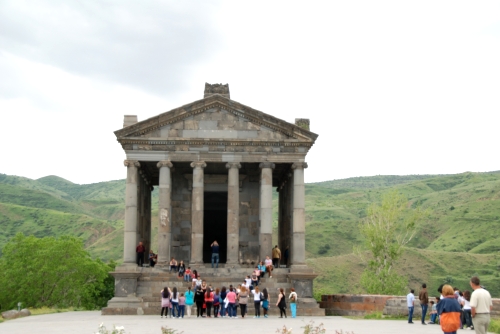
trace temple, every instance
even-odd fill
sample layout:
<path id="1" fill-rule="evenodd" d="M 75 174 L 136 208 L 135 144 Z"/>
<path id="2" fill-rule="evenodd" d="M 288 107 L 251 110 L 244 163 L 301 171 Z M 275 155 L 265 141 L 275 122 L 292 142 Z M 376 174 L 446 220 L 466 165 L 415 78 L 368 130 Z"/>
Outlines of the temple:
<path id="1" fill-rule="evenodd" d="M 288 249 L 288 260 L 281 263 L 292 286 L 297 282 L 299 295 L 312 297 L 312 281 L 315 276 L 306 265 L 305 238 L 305 201 L 304 172 L 307 167 L 306 156 L 318 135 L 309 131 L 309 119 L 298 119 L 292 124 L 230 99 L 229 86 L 220 84 L 205 84 L 204 98 L 139 122 L 136 116 L 126 115 L 123 128 L 114 132 L 126 155 L 125 165 L 127 169 L 123 264 L 119 266 L 114 274 L 117 284 L 116 297 L 137 297 L 137 281 L 136 246 L 142 240 L 147 253 L 151 247 L 152 224 L 157 224 L 158 263 L 152 271 L 160 271 L 168 266 L 170 258 L 182 259 L 194 269 L 212 261 L 210 245 L 216 239 L 220 245 L 220 260 L 224 268 L 238 268 L 254 265 L 271 254 L 273 246 L 273 218 L 278 226 L 278 237 L 275 241 L 283 252 Z M 151 217 L 151 192 L 156 186 L 159 190 L 158 218 Z M 277 217 L 273 217 L 273 205 L 277 206 Z M 278 193 L 273 203 L 273 190 Z"/>

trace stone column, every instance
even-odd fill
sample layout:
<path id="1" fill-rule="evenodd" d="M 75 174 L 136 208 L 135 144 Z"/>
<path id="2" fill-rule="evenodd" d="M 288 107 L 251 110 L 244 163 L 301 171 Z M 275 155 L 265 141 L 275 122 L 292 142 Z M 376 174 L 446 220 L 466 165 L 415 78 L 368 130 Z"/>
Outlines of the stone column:
<path id="1" fill-rule="evenodd" d="M 206 167 L 206 163 L 202 161 L 192 162 L 191 166 L 193 169 L 192 196 L 191 223 L 191 256 L 190 265 L 203 263 L 203 231 L 204 197 L 204 168 Z"/>
<path id="2" fill-rule="evenodd" d="M 124 234 L 124 264 L 136 264 L 136 252 L 135 250 L 137 245 L 138 211 L 138 169 L 140 166 L 140 162 L 133 160 L 125 160 L 124 164 L 127 168 L 126 191 L 125 199 L 126 207 L 125 211 Z"/>
<path id="3" fill-rule="evenodd" d="M 260 251 L 260 259 L 265 259 L 266 255 L 271 257 L 272 243 L 272 171 L 275 167 L 275 164 L 270 162 L 264 162 L 259 165 L 261 169 L 260 190 L 260 208 L 259 212 L 260 222 L 260 233 L 259 237 Z"/>
<path id="4" fill-rule="evenodd" d="M 304 173 L 304 169 L 307 168 L 307 163 L 303 162 L 298 162 L 293 164 L 292 163 L 293 175 L 293 230 L 291 256 L 291 267 L 299 269 L 306 266 L 305 261 L 305 196 Z"/>
<path id="5" fill-rule="evenodd" d="M 226 168 L 228 168 L 228 204 L 227 211 L 228 209 L 227 222 L 227 259 L 226 263 L 231 264 L 239 264 L 239 203 L 240 205 L 239 196 L 239 170 L 241 167 L 240 163 L 226 163 Z"/>
<path id="6" fill-rule="evenodd" d="M 170 260 L 171 232 L 171 183 L 171 169 L 173 165 L 170 161 L 161 161 L 156 164 L 159 169 L 159 222 L 157 239 L 158 237 L 158 260 L 157 264 L 160 266 L 167 266 Z"/>

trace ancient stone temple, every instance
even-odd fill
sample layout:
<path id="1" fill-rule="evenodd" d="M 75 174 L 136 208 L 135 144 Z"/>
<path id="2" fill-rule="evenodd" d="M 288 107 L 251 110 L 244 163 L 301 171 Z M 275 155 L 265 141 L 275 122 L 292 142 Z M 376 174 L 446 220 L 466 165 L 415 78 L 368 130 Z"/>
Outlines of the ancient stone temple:
<path id="1" fill-rule="evenodd" d="M 240 268 L 252 267 L 267 256 L 271 256 L 273 220 L 273 191 L 277 191 L 278 244 L 283 253 L 288 248 L 289 257 L 282 274 L 305 297 L 312 297 L 312 281 L 315 276 L 307 266 L 305 260 L 305 204 L 304 171 L 307 167 L 306 156 L 318 136 L 309 131 L 309 119 L 298 119 L 292 124 L 230 99 L 229 85 L 205 84 L 204 98 L 139 122 L 136 116 L 125 116 L 124 127 L 114 133 L 126 154 L 125 165 L 127 169 L 124 245 L 124 262 L 113 274 L 116 280 L 115 298 L 109 302 L 108 307 L 135 307 L 142 304 L 138 294 L 140 283 L 136 261 L 136 245 L 142 240 L 148 253 L 150 248 L 152 224 L 158 225 L 158 262 L 155 268 L 140 268 L 141 272 L 159 273 L 166 268 L 171 257 L 184 260 L 193 269 L 203 270 L 211 260 L 211 243 L 216 239 L 220 245 L 220 261 L 227 272 L 220 269 L 217 275 L 230 275 Z M 151 192 L 156 186 L 159 190 L 158 217 L 151 217 Z M 239 275 L 235 283 L 242 280 Z"/>

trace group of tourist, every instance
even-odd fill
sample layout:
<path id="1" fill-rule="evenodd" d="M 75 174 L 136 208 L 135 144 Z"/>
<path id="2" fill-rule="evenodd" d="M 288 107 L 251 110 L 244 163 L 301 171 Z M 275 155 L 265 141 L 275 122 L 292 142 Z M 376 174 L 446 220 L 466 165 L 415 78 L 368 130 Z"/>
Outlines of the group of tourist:
<path id="1" fill-rule="evenodd" d="M 258 285 L 254 286 L 248 283 L 248 275 L 243 283 L 236 286 L 231 285 L 227 289 L 224 285 L 219 289 L 207 284 L 205 280 L 193 279 L 194 289 L 189 285 L 186 292 L 179 292 L 176 286 L 172 289 L 165 287 L 161 291 L 161 317 L 168 317 L 170 309 L 170 318 L 184 318 L 185 313 L 190 318 L 192 311 L 192 307 L 196 305 L 197 317 L 216 318 L 237 318 L 238 307 L 240 310 L 240 314 L 243 319 L 247 316 L 248 310 L 247 305 L 253 300 L 255 313 L 254 318 L 261 318 L 261 307 L 264 318 L 268 318 L 268 314 L 271 303 L 271 299 L 270 294 L 267 288 L 260 290 Z M 287 318 L 286 309 L 286 296 L 283 288 L 279 288 L 278 297 L 275 305 L 280 309 L 280 318 Z M 296 318 L 296 304 L 298 299 L 297 294 L 292 287 L 288 297 L 292 314 L 292 318 Z"/>
<path id="2" fill-rule="evenodd" d="M 490 314 L 492 307 L 492 303 L 491 294 L 480 285 L 480 281 L 478 277 L 472 277 L 470 281 L 470 285 L 473 291 L 472 293 L 468 290 L 462 291 L 447 284 L 440 285 L 437 291 L 441 294 L 435 298 L 435 301 L 429 299 L 426 284 L 423 284 L 418 297 L 422 311 L 421 320 L 422 325 L 426 325 L 425 320 L 429 304 L 430 303 L 431 308 L 429 324 L 440 324 L 442 329 L 445 334 L 453 334 L 459 329 L 469 328 L 479 334 L 486 334 L 490 319 Z M 408 323 L 413 324 L 413 315 L 415 300 L 413 288 L 407 296 L 408 314 Z"/>

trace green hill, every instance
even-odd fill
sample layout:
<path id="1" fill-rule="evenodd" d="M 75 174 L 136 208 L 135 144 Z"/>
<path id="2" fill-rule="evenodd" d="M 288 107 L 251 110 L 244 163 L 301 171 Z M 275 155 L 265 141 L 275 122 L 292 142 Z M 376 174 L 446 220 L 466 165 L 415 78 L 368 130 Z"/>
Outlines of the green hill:
<path id="1" fill-rule="evenodd" d="M 320 274 L 315 284 L 319 291 L 340 292 L 362 292 L 356 279 L 364 267 L 359 257 L 353 256 L 353 248 L 364 244 L 359 231 L 359 224 L 365 216 L 369 205 L 379 202 L 383 193 L 395 188 L 408 197 L 413 208 L 419 206 L 430 212 L 429 219 L 418 223 L 416 233 L 397 269 L 406 274 L 414 285 L 426 280 L 430 284 L 439 284 L 446 279 L 461 285 L 474 273 L 480 274 L 489 284 L 494 295 L 500 296 L 500 286 L 492 282 L 498 281 L 500 261 L 500 171 L 487 173 L 466 173 L 451 175 L 426 175 L 361 177 L 306 184 L 306 250 L 309 263 Z M 0 174 L 0 223 L 4 232 L 0 236 L 0 248 L 17 232 L 39 236 L 68 234 L 81 237 L 90 253 L 105 260 L 113 259 L 121 261 L 123 250 L 123 227 L 125 180 L 120 180 L 84 185 L 78 185 L 56 176 L 48 176 L 37 180 Z M 153 191 L 153 208 L 157 207 L 157 192 Z M 156 234 L 156 227 L 153 223 L 153 241 Z M 156 217 L 158 211 L 154 210 L 151 217 Z M 277 225 L 277 213 L 275 212 L 275 229 Z M 275 197 L 275 211 L 278 203 Z"/>

